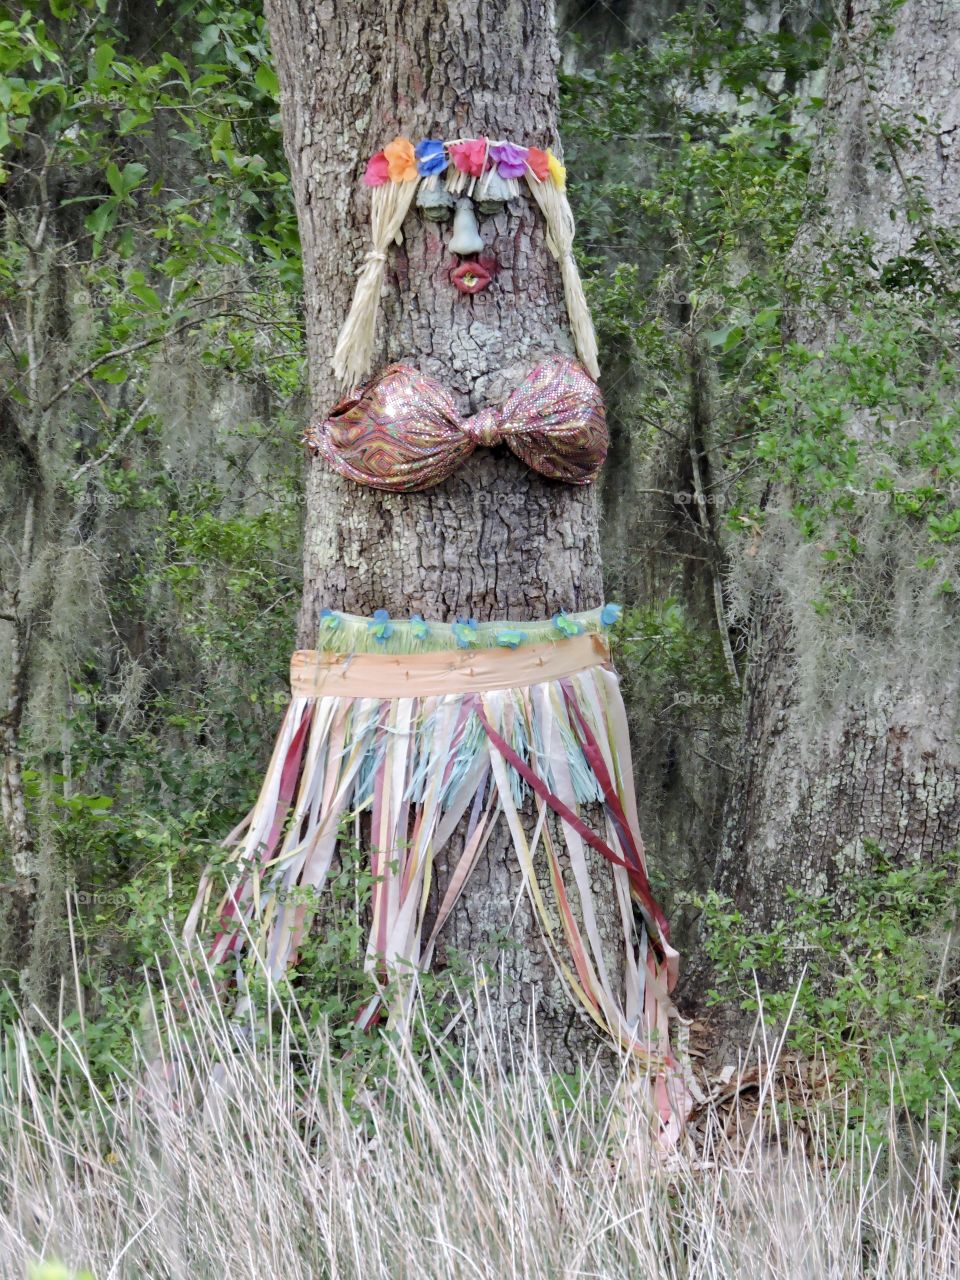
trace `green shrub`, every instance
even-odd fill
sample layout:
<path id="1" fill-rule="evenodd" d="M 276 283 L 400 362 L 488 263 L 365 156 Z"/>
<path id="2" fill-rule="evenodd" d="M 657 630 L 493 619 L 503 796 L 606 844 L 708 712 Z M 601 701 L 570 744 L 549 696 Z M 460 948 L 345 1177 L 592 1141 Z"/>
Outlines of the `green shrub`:
<path id="1" fill-rule="evenodd" d="M 845 893 L 808 897 L 792 892 L 793 915 L 763 933 L 744 933 L 741 914 L 730 901 L 711 891 L 701 902 L 705 915 L 705 945 L 717 979 L 709 1002 L 735 1001 L 744 1012 L 762 1011 L 767 1022 L 788 1023 L 787 1044 L 804 1056 L 825 1058 L 834 1085 L 851 1087 L 851 1118 L 862 1120 L 869 1134 L 880 1137 L 887 1129 L 891 1077 L 896 1081 L 896 1103 L 905 1121 L 927 1125 L 937 1133 L 944 1122 L 943 1095 L 960 1081 L 960 1023 L 957 997 L 959 884 L 956 854 L 928 865 L 895 866 L 874 846 L 872 871 L 848 883 Z M 948 1142 L 960 1144 L 960 1123 L 954 1114 Z"/>

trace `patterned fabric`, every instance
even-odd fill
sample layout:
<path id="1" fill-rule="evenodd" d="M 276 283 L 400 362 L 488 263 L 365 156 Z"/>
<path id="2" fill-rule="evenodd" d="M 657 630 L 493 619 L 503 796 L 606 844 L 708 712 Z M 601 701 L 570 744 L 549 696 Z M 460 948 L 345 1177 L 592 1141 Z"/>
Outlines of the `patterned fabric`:
<path id="1" fill-rule="evenodd" d="M 608 440 L 602 396 L 596 383 L 575 359 L 559 355 L 537 365 L 499 408 L 485 408 L 472 417 L 462 418 L 450 393 L 440 383 L 405 364 L 393 364 L 339 403 L 325 421 L 308 429 L 303 439 L 342 475 L 360 484 L 395 492 L 422 490 L 444 481 L 476 448 L 504 444 L 527 465 L 548 478 L 582 486 L 595 480 L 606 454 Z"/>

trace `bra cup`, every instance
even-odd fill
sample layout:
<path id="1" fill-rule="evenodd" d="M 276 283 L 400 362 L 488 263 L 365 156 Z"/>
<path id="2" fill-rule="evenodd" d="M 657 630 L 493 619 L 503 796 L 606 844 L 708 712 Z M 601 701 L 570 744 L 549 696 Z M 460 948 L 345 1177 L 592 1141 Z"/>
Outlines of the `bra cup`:
<path id="1" fill-rule="evenodd" d="M 539 364 L 509 396 L 502 407 L 501 437 L 514 454 L 533 470 L 551 479 L 574 485 L 590 484 L 600 471 L 607 452 L 608 438 L 602 395 L 595 382 L 576 360 L 565 356 L 556 356 Z"/>
<path id="2" fill-rule="evenodd" d="M 404 364 L 388 367 L 339 413 L 335 411 L 323 426 L 323 452 L 331 464 L 344 476 L 366 485 L 394 491 L 417 491 L 443 482 L 476 447 L 461 431 L 455 403 L 442 385 Z"/>

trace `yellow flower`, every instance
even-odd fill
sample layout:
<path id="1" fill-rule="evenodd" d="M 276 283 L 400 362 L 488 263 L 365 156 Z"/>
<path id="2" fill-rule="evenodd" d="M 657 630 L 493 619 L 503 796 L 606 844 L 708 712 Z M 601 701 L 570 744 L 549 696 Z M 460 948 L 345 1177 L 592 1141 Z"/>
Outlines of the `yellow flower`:
<path id="1" fill-rule="evenodd" d="M 383 148 L 383 153 L 387 160 L 390 179 L 395 182 L 413 181 L 419 177 L 414 147 L 410 141 L 402 137 L 397 137 L 389 144 Z"/>
<path id="2" fill-rule="evenodd" d="M 566 171 L 565 167 L 555 156 L 552 151 L 548 150 L 547 154 L 549 173 L 555 185 L 561 190 L 565 189 L 566 181 Z"/>

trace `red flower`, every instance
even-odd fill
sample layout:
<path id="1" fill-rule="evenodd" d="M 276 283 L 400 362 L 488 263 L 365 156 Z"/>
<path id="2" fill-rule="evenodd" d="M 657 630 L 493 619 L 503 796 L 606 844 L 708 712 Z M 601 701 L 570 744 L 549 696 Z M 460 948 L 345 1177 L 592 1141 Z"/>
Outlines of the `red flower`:
<path id="1" fill-rule="evenodd" d="M 549 175 L 549 159 L 547 153 L 534 147 L 529 147 L 527 153 L 527 162 L 535 177 L 541 181 L 545 181 Z"/>

